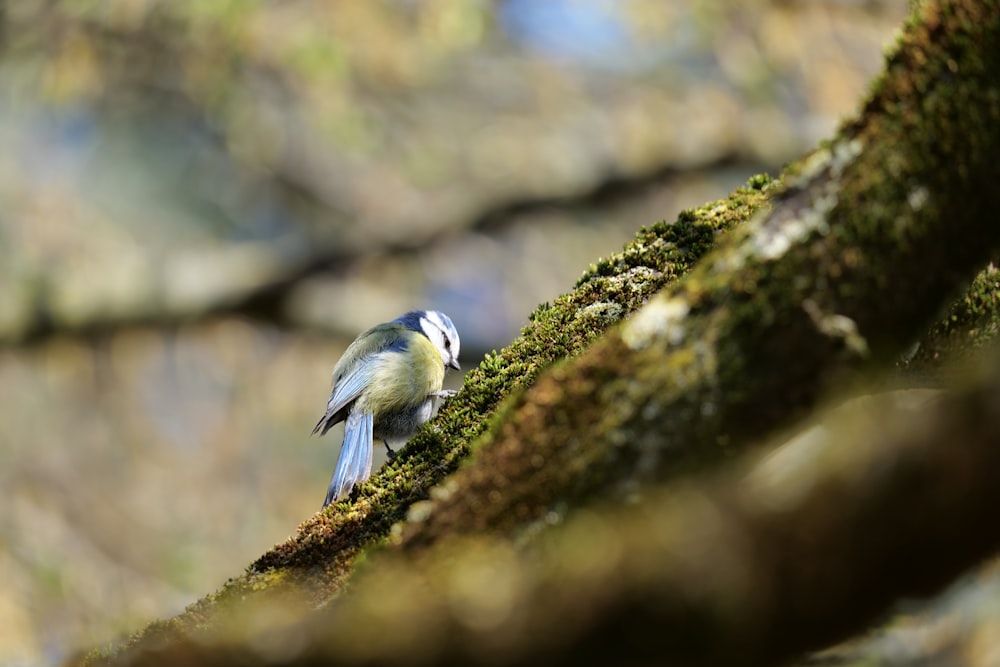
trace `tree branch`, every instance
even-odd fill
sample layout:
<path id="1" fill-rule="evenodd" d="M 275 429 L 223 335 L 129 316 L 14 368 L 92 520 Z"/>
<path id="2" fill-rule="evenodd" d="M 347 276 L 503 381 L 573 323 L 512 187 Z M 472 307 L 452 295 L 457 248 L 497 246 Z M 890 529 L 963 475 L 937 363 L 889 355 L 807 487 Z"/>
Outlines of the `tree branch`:
<path id="1" fill-rule="evenodd" d="M 1000 98 L 995 93 L 995 72 L 1000 70 L 1000 14 L 993 3 L 966 1 L 922 4 L 859 118 L 850 124 L 830 144 L 791 168 L 770 210 L 740 227 L 676 286 L 658 294 L 638 314 L 575 360 L 538 379 L 488 446 L 449 482 L 453 491 L 427 509 L 425 520 L 406 527 L 402 544 L 412 551 L 445 535 L 497 530 L 511 535 L 561 506 L 573 506 L 596 495 L 625 496 L 645 480 L 658 479 L 729 456 L 738 448 L 803 415 L 829 392 L 891 363 L 989 258 L 1000 242 L 1000 229 L 993 222 L 1000 194 L 993 185 L 1000 177 Z"/>

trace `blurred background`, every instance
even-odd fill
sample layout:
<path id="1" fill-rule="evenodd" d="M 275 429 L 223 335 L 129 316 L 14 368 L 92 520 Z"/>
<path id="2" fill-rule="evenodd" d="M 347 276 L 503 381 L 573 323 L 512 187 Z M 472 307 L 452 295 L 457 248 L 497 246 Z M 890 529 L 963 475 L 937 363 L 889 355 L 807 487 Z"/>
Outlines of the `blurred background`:
<path id="1" fill-rule="evenodd" d="M 331 366 L 357 332 L 413 308 L 438 307 L 451 315 L 462 335 L 464 368 L 513 339 L 533 308 L 569 289 L 588 264 L 620 248 L 636 229 L 725 194 L 758 171 L 772 172 L 812 147 L 856 107 L 906 11 L 906 0 L 492 0 L 19 0 L 0 4 L 0 536 L 0 664 L 49 664 L 78 648 L 105 644 L 153 619 L 174 614 L 224 582 L 319 509 L 342 435 L 340 427 L 320 441 L 308 434 L 325 407 Z"/>

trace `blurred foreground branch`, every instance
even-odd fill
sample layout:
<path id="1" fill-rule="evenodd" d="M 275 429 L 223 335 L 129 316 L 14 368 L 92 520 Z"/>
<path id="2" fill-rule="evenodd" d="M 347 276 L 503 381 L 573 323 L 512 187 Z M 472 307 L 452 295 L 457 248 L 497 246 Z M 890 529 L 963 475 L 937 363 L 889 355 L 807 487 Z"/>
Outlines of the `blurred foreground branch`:
<path id="1" fill-rule="evenodd" d="M 518 551 L 502 536 L 451 537 L 416 558 L 400 553 L 380 555 L 357 581 L 355 591 L 329 610 L 291 624 L 272 607 L 270 627 L 247 630 L 242 617 L 208 645 L 189 640 L 138 649 L 124 664 L 378 664 L 557 665 L 596 664 L 770 664 L 858 629 L 899 595 L 929 593 L 1000 546 L 1000 535 L 990 529 L 1000 493 L 1000 374 L 994 357 L 992 371 L 964 390 L 901 408 L 897 396 L 878 396 L 837 411 L 824 427 L 806 433 L 753 464 L 749 473 L 729 472 L 707 479 L 644 492 L 639 502 L 620 508 L 578 513 L 549 535 Z"/>

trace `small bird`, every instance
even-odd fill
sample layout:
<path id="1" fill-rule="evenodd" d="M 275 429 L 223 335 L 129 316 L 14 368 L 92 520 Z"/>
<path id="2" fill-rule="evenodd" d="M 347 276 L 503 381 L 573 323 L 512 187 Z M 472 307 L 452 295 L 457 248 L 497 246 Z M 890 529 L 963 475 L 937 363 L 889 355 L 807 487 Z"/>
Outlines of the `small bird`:
<path id="1" fill-rule="evenodd" d="M 359 335 L 344 353 L 333 369 L 333 387 L 326 411 L 313 430 L 322 436 L 335 424 L 346 420 L 344 439 L 337 464 L 327 492 L 323 507 L 349 494 L 353 487 L 369 478 L 372 465 L 373 441 L 376 437 L 385 444 L 390 460 L 396 456 L 389 442 L 404 442 L 433 415 L 438 401 L 453 395 L 455 391 L 441 390 L 446 368 L 460 370 L 458 359 L 460 344 L 459 336 L 450 318 L 441 311 L 410 311 L 390 322 L 377 325 Z"/>

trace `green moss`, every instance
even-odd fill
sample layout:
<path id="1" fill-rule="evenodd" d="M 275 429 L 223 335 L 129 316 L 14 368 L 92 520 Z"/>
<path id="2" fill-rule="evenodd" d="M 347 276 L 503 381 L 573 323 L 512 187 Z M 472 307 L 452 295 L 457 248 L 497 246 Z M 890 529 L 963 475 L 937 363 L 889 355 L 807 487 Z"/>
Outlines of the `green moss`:
<path id="1" fill-rule="evenodd" d="M 940 375 L 945 369 L 974 358 L 976 352 L 995 340 L 1000 330 L 1000 272 L 992 264 L 977 275 L 963 295 L 952 303 L 943 317 L 938 320 L 898 364 L 905 376 L 935 383 L 941 380 Z"/>
<path id="2" fill-rule="evenodd" d="M 1000 141 L 1000 97 L 990 85 L 1000 67 L 996 13 L 963 23 L 962 11 L 977 11 L 973 3 L 945 2 L 951 23 L 939 32 L 935 21 L 901 40 L 907 67 L 891 71 L 878 95 L 839 137 L 790 168 L 772 199 L 773 213 L 755 217 L 730 234 L 725 244 L 641 312 L 570 363 L 556 366 L 534 383 L 488 449 L 452 480 L 461 491 L 436 503 L 424 522 L 403 533 L 402 546 L 416 551 L 448 534 L 493 531 L 510 536 L 562 506 L 574 506 L 653 479 L 667 479 L 687 469 L 712 465 L 811 410 L 823 396 L 885 368 L 971 267 L 983 264 L 996 237 L 996 151 Z M 746 189 L 727 200 L 686 212 L 673 224 L 644 228 L 624 251 L 593 266 L 570 298 L 586 294 L 588 303 L 611 302 L 631 305 L 627 288 L 645 280 L 665 285 L 703 255 L 728 217 L 753 190 Z M 939 64 L 968 59 L 958 75 L 944 76 Z M 667 258 L 650 277 L 649 252 Z M 563 316 L 558 300 L 543 315 Z M 921 70 L 920 64 L 929 58 L 938 64 Z M 565 316 L 559 326 L 573 326 Z"/>

